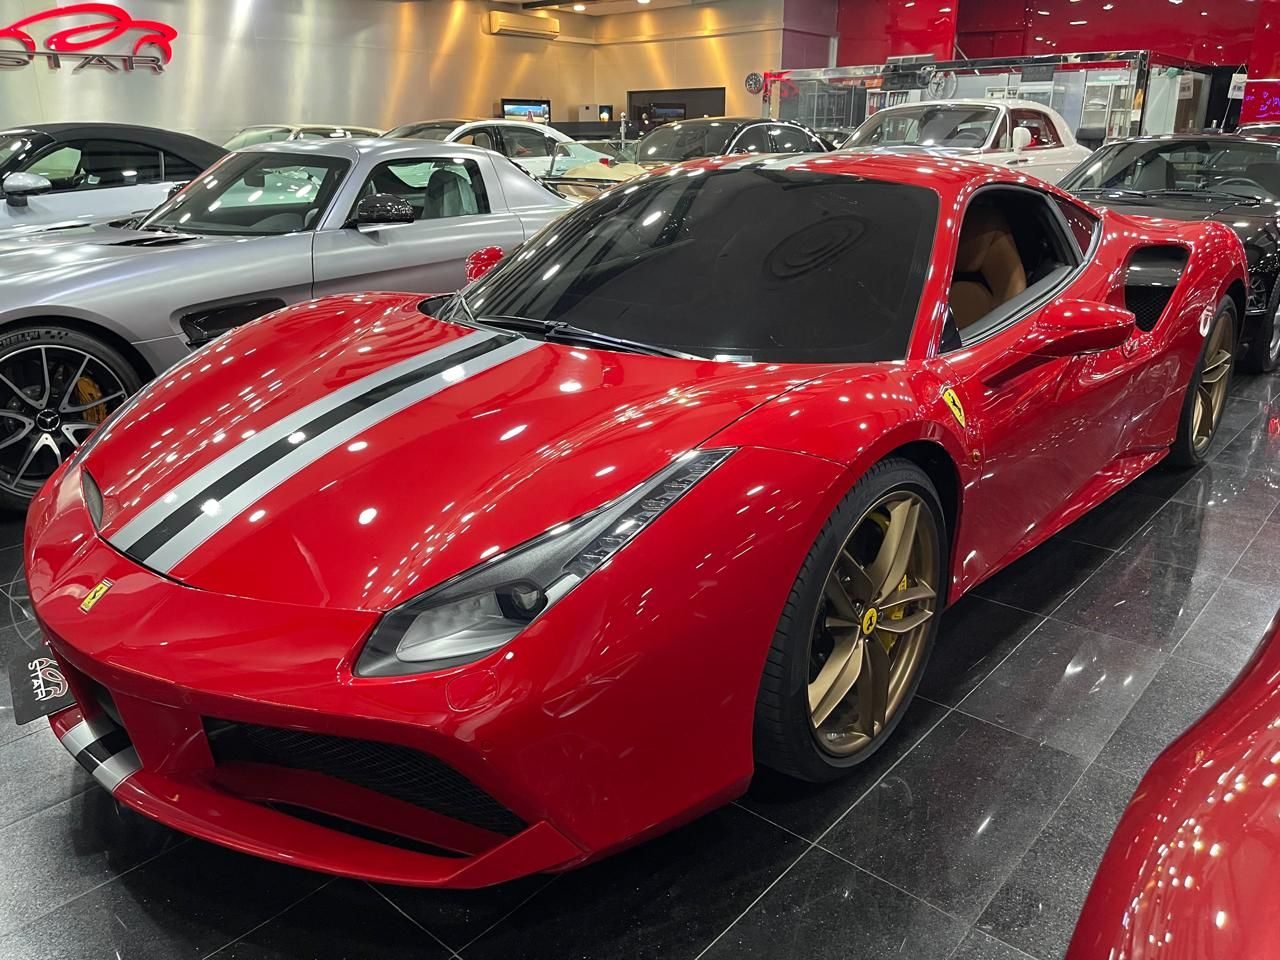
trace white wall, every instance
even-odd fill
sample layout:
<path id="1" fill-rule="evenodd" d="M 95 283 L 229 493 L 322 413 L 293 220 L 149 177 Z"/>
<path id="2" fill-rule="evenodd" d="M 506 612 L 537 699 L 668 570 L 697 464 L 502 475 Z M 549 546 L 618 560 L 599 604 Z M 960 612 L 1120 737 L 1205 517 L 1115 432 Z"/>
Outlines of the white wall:
<path id="1" fill-rule="evenodd" d="M 359 123 L 384 127 L 437 116 L 490 116 L 502 96 L 552 99 L 554 120 L 577 119 L 576 106 L 604 102 L 623 107 L 628 89 L 725 85 L 729 112 L 758 113 L 760 100 L 745 93 L 742 82 L 748 72 L 775 69 L 782 63 L 782 0 L 728 0 L 599 17 L 554 11 L 563 31 L 556 41 L 490 35 L 482 29 L 489 9 L 519 10 L 511 5 L 474 0 L 118 0 L 134 17 L 162 20 L 178 29 L 173 59 L 164 73 L 109 73 L 99 68 L 49 70 L 44 63 L 0 70 L 0 126 L 52 120 L 108 120 L 149 124 L 194 132 L 219 142 L 247 123 L 290 121 Z M 47 8 L 56 0 L 0 0 L 0 21 L 9 22 Z M 38 42 L 63 24 L 52 23 L 35 31 Z"/>

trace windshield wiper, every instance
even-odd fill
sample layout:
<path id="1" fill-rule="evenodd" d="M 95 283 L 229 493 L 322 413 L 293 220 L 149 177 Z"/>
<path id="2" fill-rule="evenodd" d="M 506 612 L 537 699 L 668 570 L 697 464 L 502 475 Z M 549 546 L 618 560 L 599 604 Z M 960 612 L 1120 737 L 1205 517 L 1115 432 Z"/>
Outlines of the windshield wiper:
<path id="1" fill-rule="evenodd" d="M 1078 196 L 1107 194 L 1105 195 L 1117 195 L 1132 198 L 1145 198 L 1149 195 L 1147 192 L 1130 188 L 1110 187 L 1103 187 L 1101 188 L 1083 188 L 1072 191 Z"/>
<path id="2" fill-rule="evenodd" d="M 676 349 L 601 333 L 560 321 L 551 321 L 513 316 L 484 316 L 472 319 L 476 325 L 520 332 L 536 333 L 549 342 L 575 343 L 642 354 L 672 357 L 683 359 L 706 359 Z"/>

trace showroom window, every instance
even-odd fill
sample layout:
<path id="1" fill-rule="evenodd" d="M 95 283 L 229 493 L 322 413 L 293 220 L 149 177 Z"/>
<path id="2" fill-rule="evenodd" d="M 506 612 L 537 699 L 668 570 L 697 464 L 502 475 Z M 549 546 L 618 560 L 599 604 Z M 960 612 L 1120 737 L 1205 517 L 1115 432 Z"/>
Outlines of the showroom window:
<path id="1" fill-rule="evenodd" d="M 734 141 L 731 153 L 767 153 L 772 151 L 768 135 L 768 128 L 762 124 L 757 124 L 743 130 Z"/>
<path id="2" fill-rule="evenodd" d="M 490 209 L 482 175 L 476 161 L 451 158 L 392 160 L 379 165 L 370 175 L 359 193 L 361 197 L 379 193 L 395 195 L 411 203 L 417 220 L 439 219 L 490 213 Z"/>
<path id="3" fill-rule="evenodd" d="M 1040 149 L 1058 147 L 1062 146 L 1062 141 L 1053 124 L 1046 115 L 1034 110 L 1024 109 L 1012 110 L 1012 118 L 1014 125 L 1028 130 L 1032 135 L 1031 145 L 1026 149 Z"/>
<path id="4" fill-rule="evenodd" d="M 546 157 L 552 154 L 551 145 L 555 142 L 538 130 L 528 130 L 512 127 L 505 127 L 502 131 L 505 155 L 514 159 L 524 159 L 532 157 Z"/>

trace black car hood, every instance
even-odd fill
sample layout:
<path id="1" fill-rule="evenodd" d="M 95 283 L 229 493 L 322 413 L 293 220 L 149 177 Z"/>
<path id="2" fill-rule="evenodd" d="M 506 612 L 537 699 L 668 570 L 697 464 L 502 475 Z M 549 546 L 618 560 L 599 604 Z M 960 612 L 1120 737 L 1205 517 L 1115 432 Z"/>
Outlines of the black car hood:
<path id="1" fill-rule="evenodd" d="M 1256 203 L 1225 197 L 1196 199 L 1161 196 L 1146 197 L 1103 197 L 1084 197 L 1089 204 L 1096 207 L 1110 209 L 1129 215 L 1185 221 L 1218 221 L 1232 227 L 1246 245 L 1256 244 L 1269 237 L 1274 241 L 1280 234 L 1280 204 L 1267 201 Z"/>

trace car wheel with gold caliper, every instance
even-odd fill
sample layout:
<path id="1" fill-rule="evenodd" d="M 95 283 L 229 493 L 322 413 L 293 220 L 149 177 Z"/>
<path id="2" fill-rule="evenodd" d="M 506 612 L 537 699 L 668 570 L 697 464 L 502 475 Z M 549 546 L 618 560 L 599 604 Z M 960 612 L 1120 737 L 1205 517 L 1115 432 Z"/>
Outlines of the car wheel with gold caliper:
<path id="1" fill-rule="evenodd" d="M 928 476 L 912 462 L 893 458 L 877 465 L 860 480 L 829 519 L 800 572 L 772 643 L 757 702 L 755 734 L 759 762 L 808 781 L 829 779 L 865 760 L 883 744 L 901 718 L 921 678 L 937 629 L 945 597 L 945 524 L 939 498 Z"/>

